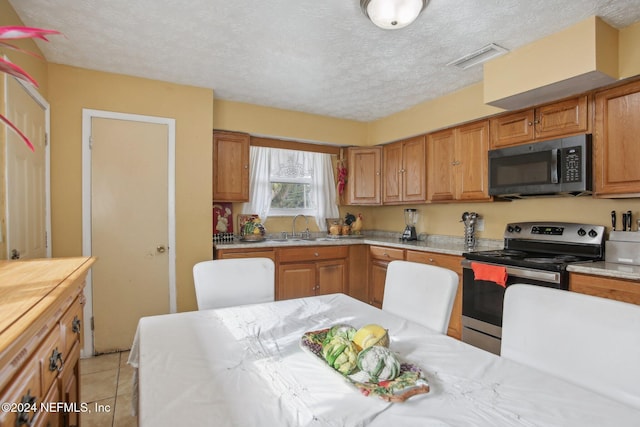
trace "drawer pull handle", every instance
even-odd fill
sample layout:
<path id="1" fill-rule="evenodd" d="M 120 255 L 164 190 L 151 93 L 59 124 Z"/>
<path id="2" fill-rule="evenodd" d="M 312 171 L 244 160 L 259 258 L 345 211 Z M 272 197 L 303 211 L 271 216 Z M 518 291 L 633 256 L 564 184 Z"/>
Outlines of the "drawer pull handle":
<path id="1" fill-rule="evenodd" d="M 76 314 L 72 322 L 72 332 L 78 334 L 80 333 L 81 329 L 81 321 Z"/>
<path id="2" fill-rule="evenodd" d="M 49 360 L 50 364 L 49 365 L 49 370 L 52 372 L 57 370 L 59 372 L 63 370 L 64 366 L 63 356 L 61 352 L 59 352 L 57 346 L 52 352 L 52 354 Z"/>
<path id="3" fill-rule="evenodd" d="M 320 256 L 319 255 L 319 253 L 315 252 L 314 255 L 316 257 Z"/>
<path id="4" fill-rule="evenodd" d="M 15 426 L 19 427 L 24 425 L 25 426 L 32 426 L 35 416 L 35 412 L 33 417 L 29 420 L 30 409 L 34 408 L 36 403 L 36 397 L 30 395 L 30 388 L 24 396 L 22 396 L 21 401 L 22 411 L 18 412 L 15 422 Z"/>

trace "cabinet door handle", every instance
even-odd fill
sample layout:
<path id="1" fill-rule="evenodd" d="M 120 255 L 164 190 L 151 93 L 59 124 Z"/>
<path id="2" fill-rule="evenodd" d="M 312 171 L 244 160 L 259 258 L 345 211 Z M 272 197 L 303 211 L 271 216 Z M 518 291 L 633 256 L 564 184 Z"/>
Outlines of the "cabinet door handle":
<path id="1" fill-rule="evenodd" d="M 77 315 L 75 315 L 73 320 L 72 323 L 72 332 L 78 334 L 80 333 L 81 329 L 81 322 Z"/>
<path id="2" fill-rule="evenodd" d="M 15 422 L 15 426 L 19 427 L 24 425 L 27 426 L 32 426 L 35 416 L 35 412 L 33 418 L 29 419 L 30 410 L 36 405 L 36 397 L 30 395 L 30 388 L 25 395 L 23 395 L 20 402 L 22 407 L 18 413 Z"/>
<path id="3" fill-rule="evenodd" d="M 61 352 L 59 352 L 57 346 L 52 352 L 52 354 L 49 360 L 49 371 L 53 372 L 57 370 L 59 372 L 63 370 L 64 366 L 63 356 Z"/>
<path id="4" fill-rule="evenodd" d="M 315 252 L 314 255 L 315 257 L 319 257 L 319 253 Z"/>

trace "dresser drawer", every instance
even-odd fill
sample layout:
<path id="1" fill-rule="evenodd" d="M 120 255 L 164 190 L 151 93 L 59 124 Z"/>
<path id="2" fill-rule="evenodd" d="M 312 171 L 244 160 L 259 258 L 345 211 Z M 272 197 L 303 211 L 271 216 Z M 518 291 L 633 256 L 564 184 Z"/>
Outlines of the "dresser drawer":
<path id="1" fill-rule="evenodd" d="M 34 427 L 57 427 L 62 426 L 61 419 L 62 411 L 61 413 L 57 406 L 61 401 L 59 387 L 51 387 L 48 394 L 44 397 L 43 402 L 44 406 L 49 409 L 40 410 L 35 420 Z"/>
<path id="2" fill-rule="evenodd" d="M 74 344 L 81 341 L 83 314 L 83 308 L 80 302 L 80 298 L 76 298 L 70 307 L 62 317 L 60 322 L 61 332 L 64 338 L 64 350 L 63 352 L 65 356 L 69 353 Z"/>
<path id="3" fill-rule="evenodd" d="M 4 403 L 14 405 L 4 410 L 0 411 L 0 427 L 28 426 L 33 421 L 35 416 L 40 408 L 43 393 L 40 388 L 40 377 L 37 365 L 36 360 L 32 358 L 26 363 L 18 376 L 0 396 L 0 403 Z M 17 421 L 18 417 L 24 422 L 21 423 Z"/>
<path id="4" fill-rule="evenodd" d="M 370 257 L 373 259 L 377 259 L 390 261 L 395 260 L 404 260 L 404 249 L 393 248 L 380 246 L 370 246 Z"/>
<path id="5" fill-rule="evenodd" d="M 280 248 L 278 251 L 279 262 L 316 261 L 314 260 L 337 259 L 347 258 L 348 254 L 348 246 L 310 246 L 308 247 Z"/>
<path id="6" fill-rule="evenodd" d="M 57 378 L 59 373 L 63 368 L 67 356 L 64 351 L 63 341 L 59 325 L 56 325 L 49 334 L 41 346 L 37 351 L 35 355 L 37 363 L 38 361 L 41 380 L 41 389 L 43 393 L 47 393 L 53 383 Z"/>
<path id="7" fill-rule="evenodd" d="M 423 263 L 441 267 L 452 270 L 459 274 L 462 274 L 462 267 L 461 265 L 462 257 L 454 255 L 435 253 L 431 252 L 413 251 L 407 251 L 406 258 L 407 261 Z"/>

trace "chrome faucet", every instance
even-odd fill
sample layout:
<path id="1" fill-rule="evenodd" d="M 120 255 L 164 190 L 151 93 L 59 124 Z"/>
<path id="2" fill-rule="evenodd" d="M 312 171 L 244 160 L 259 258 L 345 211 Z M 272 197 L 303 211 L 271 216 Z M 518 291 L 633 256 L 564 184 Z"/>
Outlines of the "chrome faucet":
<path id="1" fill-rule="evenodd" d="M 297 214 L 293 219 L 292 228 L 292 237 L 296 237 L 296 232 L 295 227 L 296 221 L 298 217 L 302 217 L 305 219 L 306 223 L 306 229 L 305 231 L 301 233 L 301 237 L 304 238 L 309 238 L 310 236 L 309 228 L 308 219 L 305 215 L 301 214 Z"/>

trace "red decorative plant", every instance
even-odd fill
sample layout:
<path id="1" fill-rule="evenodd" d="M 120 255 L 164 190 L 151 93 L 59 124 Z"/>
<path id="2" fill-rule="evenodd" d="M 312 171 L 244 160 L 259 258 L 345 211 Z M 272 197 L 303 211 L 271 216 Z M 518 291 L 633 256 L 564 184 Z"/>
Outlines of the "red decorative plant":
<path id="1" fill-rule="evenodd" d="M 61 34 L 57 31 L 37 28 L 17 26 L 0 26 L 0 46 L 41 58 L 39 55 L 33 53 L 6 42 L 6 40 L 11 40 L 29 38 L 36 38 L 48 41 L 46 36 L 50 35 Z M 0 57 L 0 71 L 8 74 L 38 87 L 37 82 L 23 69 L 5 58 Z M 25 134 L 21 131 L 7 118 L 0 113 L 0 121 L 5 123 L 11 129 L 16 132 L 31 150 L 34 151 L 34 147 Z"/>

